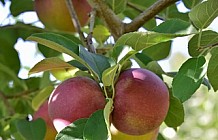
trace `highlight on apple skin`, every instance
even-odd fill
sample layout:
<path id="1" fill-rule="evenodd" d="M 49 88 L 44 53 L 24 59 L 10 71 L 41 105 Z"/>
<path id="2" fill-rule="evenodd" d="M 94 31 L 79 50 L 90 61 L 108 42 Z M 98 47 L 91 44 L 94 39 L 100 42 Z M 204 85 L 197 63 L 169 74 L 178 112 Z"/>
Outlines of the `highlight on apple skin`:
<path id="1" fill-rule="evenodd" d="M 104 95 L 100 87 L 97 82 L 96 82 L 90 78 L 86 77 L 76 77 L 68 79 L 60 84 L 53 92 L 50 96 L 48 106 L 49 115 L 55 127 L 58 132 L 60 131 L 71 123 L 78 119 L 82 118 L 86 118 L 90 117 L 91 114 L 100 109 L 104 109 L 106 102 Z"/>
<path id="2" fill-rule="evenodd" d="M 40 20 L 45 26 L 47 28 L 52 30 L 56 30 L 68 32 L 74 32 L 76 31 L 72 21 L 71 18 L 70 14 L 66 5 L 65 0 L 35 0 L 34 3 L 34 8 Z M 72 2 L 74 6 L 75 12 L 76 12 L 81 25 L 82 26 L 86 25 L 88 21 L 89 17 L 89 13 L 91 12 L 91 7 L 87 1 L 88 0 L 72 0 Z"/>
<path id="3" fill-rule="evenodd" d="M 46 134 L 44 140 L 54 140 L 57 134 L 57 133 L 56 129 L 55 129 L 53 124 L 48 114 L 48 101 L 45 101 L 33 115 L 33 120 L 35 120 L 39 118 L 41 118 L 45 121 L 46 125 Z"/>
<path id="4" fill-rule="evenodd" d="M 143 135 L 152 131 L 158 128 L 164 120 L 167 114 L 169 106 L 169 94 L 168 89 L 164 82 L 154 73 L 145 69 L 139 68 L 133 68 L 124 71 L 121 73 L 115 85 L 115 90 L 116 92 L 114 100 L 114 109 L 112 113 L 112 122 L 117 129 L 122 132 L 126 134 L 133 135 Z"/>

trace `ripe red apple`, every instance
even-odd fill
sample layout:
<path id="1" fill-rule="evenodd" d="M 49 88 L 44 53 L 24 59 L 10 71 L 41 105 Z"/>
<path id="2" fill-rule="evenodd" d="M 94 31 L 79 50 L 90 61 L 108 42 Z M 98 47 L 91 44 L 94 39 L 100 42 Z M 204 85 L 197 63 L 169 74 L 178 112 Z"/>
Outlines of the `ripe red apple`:
<path id="1" fill-rule="evenodd" d="M 121 73 L 115 86 L 115 92 L 116 90 L 114 101 L 114 109 L 112 113 L 112 121 L 115 127 L 120 131 L 127 134 L 132 135 L 143 135 L 152 131 L 158 128 L 164 120 L 167 114 L 169 106 L 169 94 L 168 89 L 162 80 L 156 75 L 152 72 L 145 69 L 139 68 L 132 68 L 134 69 L 129 69 Z"/>
<path id="2" fill-rule="evenodd" d="M 35 10 L 40 20 L 45 26 L 46 28 L 54 30 L 58 30 L 70 32 L 75 32 L 75 28 L 72 22 L 70 14 L 66 5 L 65 0 L 35 0 L 34 5 Z M 89 18 L 89 14 L 91 10 L 91 8 L 87 1 L 85 0 L 72 0 L 73 5 L 76 12 L 79 20 L 82 26 L 84 26 L 87 22 Z"/>
<path id="3" fill-rule="evenodd" d="M 83 118 L 88 118 L 91 114 L 100 109 L 103 109 L 106 103 L 106 101 L 103 93 L 99 85 L 93 80 L 87 77 L 75 77 L 67 80 L 62 83 L 54 90 L 49 99 L 49 101 L 48 105 L 50 118 L 51 118 L 55 127 L 58 132 L 71 123 L 78 119 Z"/>
<path id="4" fill-rule="evenodd" d="M 55 129 L 53 124 L 50 118 L 49 119 L 48 110 L 48 101 L 47 101 L 43 103 L 38 110 L 34 113 L 33 118 L 34 120 L 40 118 L 41 118 L 45 121 L 46 125 L 46 134 L 44 140 L 54 140 L 57 134 L 57 133 L 56 129 Z"/>

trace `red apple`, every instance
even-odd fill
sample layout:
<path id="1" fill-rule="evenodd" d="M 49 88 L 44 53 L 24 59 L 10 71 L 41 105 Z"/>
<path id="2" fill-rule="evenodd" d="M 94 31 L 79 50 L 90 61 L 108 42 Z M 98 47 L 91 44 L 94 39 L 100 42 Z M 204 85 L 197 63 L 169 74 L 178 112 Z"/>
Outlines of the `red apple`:
<path id="1" fill-rule="evenodd" d="M 112 121 L 115 127 L 120 131 L 127 134 L 132 135 L 143 135 L 152 131 L 158 128 L 164 120 L 167 114 L 169 106 L 169 94 L 168 89 L 164 82 L 154 73 L 145 69 L 139 68 L 135 68 L 133 69 L 129 69 L 121 73 L 115 86 L 115 92 L 116 90 L 114 101 L 114 109 L 112 113 Z"/>
<path id="2" fill-rule="evenodd" d="M 46 134 L 44 140 L 54 140 L 57 134 L 57 133 L 56 129 L 55 129 L 53 124 L 49 117 L 48 112 L 48 101 L 47 101 L 43 103 L 38 110 L 34 113 L 33 118 L 34 120 L 40 118 L 41 118 L 45 121 L 46 125 Z"/>
<path id="3" fill-rule="evenodd" d="M 35 0 L 34 4 L 35 10 L 40 20 L 45 26 L 46 28 L 54 30 L 58 30 L 70 32 L 75 32 L 75 28 L 72 22 L 70 14 L 66 5 L 65 0 Z M 89 14 L 91 10 L 91 8 L 87 1 L 85 0 L 72 0 L 74 7 L 80 22 L 83 27 L 87 22 L 89 18 Z"/>
<path id="4" fill-rule="evenodd" d="M 78 119 L 83 118 L 88 118 L 91 114 L 100 109 L 103 109 L 105 105 L 106 101 L 103 93 L 100 87 L 97 82 L 87 77 L 75 77 L 67 80 L 62 83 L 54 90 L 49 99 L 48 108 L 49 106 L 49 113 L 50 117 L 52 120 L 55 127 L 58 132 L 71 123 Z"/>

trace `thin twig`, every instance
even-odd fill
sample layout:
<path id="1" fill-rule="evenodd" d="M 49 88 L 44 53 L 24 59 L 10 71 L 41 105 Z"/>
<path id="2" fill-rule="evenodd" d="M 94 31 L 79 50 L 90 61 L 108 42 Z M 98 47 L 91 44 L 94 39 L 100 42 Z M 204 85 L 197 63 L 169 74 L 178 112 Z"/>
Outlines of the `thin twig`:
<path id="1" fill-rule="evenodd" d="M 0 91 L 0 97 L 5 105 L 5 107 L 6 107 L 9 114 L 10 115 L 16 114 L 15 113 L 15 111 L 13 107 L 11 106 L 3 92 Z"/>
<path id="2" fill-rule="evenodd" d="M 142 13 L 144 10 L 141 9 L 134 4 L 130 2 L 127 2 L 127 6 L 137 11 L 137 12 Z M 164 19 L 163 18 L 156 15 L 154 18 L 157 19 L 164 21 Z"/>
<path id="3" fill-rule="evenodd" d="M 134 19 L 133 20 L 131 23 L 125 24 L 124 28 L 125 32 L 126 33 L 138 30 L 138 29 L 142 26 L 148 21 L 157 15 L 158 13 L 164 9 L 177 1 L 179 0 L 159 0 L 156 2 L 144 11 Z"/>
<path id="4" fill-rule="evenodd" d="M 34 89 L 36 90 L 30 90 L 24 91 L 15 95 L 5 96 L 6 99 L 13 99 L 20 98 L 24 96 L 28 95 L 38 90 L 39 89 Z"/>
<path id="5" fill-rule="evenodd" d="M 74 6 L 72 2 L 72 0 L 65 0 L 67 6 L 72 19 L 72 21 L 76 29 L 76 30 L 78 33 L 80 37 L 80 41 L 81 40 L 83 45 L 86 47 L 87 47 L 85 42 L 87 41 L 85 41 L 86 39 L 81 29 L 81 25 L 79 21 L 78 17 L 75 11 Z"/>
<path id="6" fill-rule="evenodd" d="M 96 50 L 93 44 L 92 39 L 93 31 L 95 22 L 96 10 L 94 7 L 92 11 L 90 14 L 90 22 L 89 33 L 86 39 L 86 42 L 88 50 L 89 51 L 93 53 L 96 53 Z"/>

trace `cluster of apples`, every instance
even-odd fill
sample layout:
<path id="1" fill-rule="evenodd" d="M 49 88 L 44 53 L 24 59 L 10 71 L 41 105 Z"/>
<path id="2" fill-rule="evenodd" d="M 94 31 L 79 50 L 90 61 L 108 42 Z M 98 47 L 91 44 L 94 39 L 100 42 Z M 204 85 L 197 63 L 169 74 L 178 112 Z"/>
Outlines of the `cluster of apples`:
<path id="1" fill-rule="evenodd" d="M 155 140 L 158 134 L 159 127 L 164 120 L 167 114 L 169 106 L 169 94 L 168 89 L 162 80 L 155 74 L 145 69 L 139 68 L 132 68 L 121 72 L 115 86 L 114 108 L 111 114 L 111 128 L 112 140 L 132 140 L 136 139 L 141 140 Z M 62 82 L 53 92 L 50 96 L 49 100 L 44 103 L 34 115 L 34 119 L 40 118 L 44 119 L 47 125 L 46 140 L 54 140 L 57 133 L 61 131 L 65 127 L 76 120 L 82 118 L 88 118 L 91 114 L 100 109 L 104 109 L 106 101 L 102 87 L 95 81 L 87 77 L 74 77 Z M 75 28 L 72 23 L 71 18 L 66 6 L 65 1 L 61 0 L 35 0 L 35 8 L 38 16 L 47 29 L 75 32 Z M 88 20 L 88 13 L 92 10 L 86 0 L 72 0 L 79 18 L 81 25 L 84 26 Z"/>
<path id="2" fill-rule="evenodd" d="M 113 140 L 119 139 L 121 138 L 125 139 L 132 138 L 136 137 L 150 140 L 155 139 L 158 133 L 158 129 L 161 124 L 164 120 L 167 114 L 169 105 L 169 95 L 168 90 L 166 86 L 162 80 L 156 75 L 152 72 L 145 69 L 139 68 L 132 68 L 122 72 L 119 76 L 115 86 L 114 108 L 112 114 L 111 112 L 112 124 L 115 128 L 111 130 Z M 48 103 L 46 103 L 48 106 L 48 110 L 44 110 L 50 119 L 44 119 L 50 127 L 52 125 L 48 122 L 51 120 L 54 127 L 58 132 L 76 120 L 82 118 L 88 118 L 91 114 L 100 109 L 104 109 L 106 102 L 104 94 L 101 88 L 97 82 L 87 77 L 75 77 L 66 80 L 59 85 L 53 92 L 50 96 Z"/>

